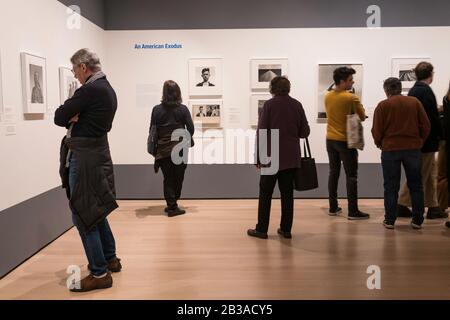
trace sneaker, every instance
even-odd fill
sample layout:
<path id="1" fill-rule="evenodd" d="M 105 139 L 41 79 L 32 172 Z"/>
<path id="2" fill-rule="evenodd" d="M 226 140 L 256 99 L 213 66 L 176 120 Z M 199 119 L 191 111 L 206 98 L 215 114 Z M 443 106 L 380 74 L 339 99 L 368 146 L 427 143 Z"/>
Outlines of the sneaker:
<path id="1" fill-rule="evenodd" d="M 438 207 L 437 207 L 428 208 L 428 209 L 426 217 L 428 219 L 435 219 L 448 218 L 448 213 L 447 213 L 443 211 Z"/>
<path id="2" fill-rule="evenodd" d="M 408 207 L 401 205 L 398 204 L 397 207 L 397 216 L 400 217 L 404 217 L 411 218 L 413 214 L 412 213 L 412 212 Z"/>
<path id="3" fill-rule="evenodd" d="M 369 219 L 370 217 L 370 215 L 366 213 L 364 213 L 360 211 L 357 211 L 359 212 L 349 214 L 348 216 L 348 220 L 362 220 Z"/>
<path id="4" fill-rule="evenodd" d="M 286 232 L 281 230 L 281 229 L 280 227 L 277 231 L 279 235 L 280 235 L 287 239 L 291 239 L 292 237 L 292 236 L 291 232 Z"/>
<path id="5" fill-rule="evenodd" d="M 415 223 L 417 222 L 412 221 L 411 223 L 411 227 L 416 230 L 422 229 L 422 228 L 421 224 Z"/>
<path id="6" fill-rule="evenodd" d="M 384 220 L 383 225 L 385 228 L 390 229 L 394 229 L 395 227 L 394 228 L 394 223 L 390 222 L 389 222 L 386 220 Z"/>
<path id="7" fill-rule="evenodd" d="M 111 288 L 113 283 L 113 280 L 109 271 L 107 275 L 102 278 L 97 278 L 92 275 L 92 274 L 83 279 L 78 283 L 74 286 L 76 287 L 69 290 L 72 292 L 87 292 L 99 289 L 102 289 Z"/>
<path id="8" fill-rule="evenodd" d="M 116 257 L 116 258 L 108 262 L 108 270 L 112 272 L 113 273 L 117 273 L 121 271 L 122 267 L 121 263 L 121 259 L 120 259 Z"/>
<path id="9" fill-rule="evenodd" d="M 450 221 L 447 221 L 445 224 L 446 227 L 449 228 L 450 228 Z"/>
<path id="10" fill-rule="evenodd" d="M 166 212 L 168 213 L 168 217 L 173 217 L 185 214 L 186 212 L 186 211 L 181 209 L 178 207 L 174 209 L 170 209 Z"/>
<path id="11" fill-rule="evenodd" d="M 248 236 L 254 237 L 262 239 L 268 239 L 268 237 L 267 233 L 260 232 L 255 229 L 249 229 L 247 232 Z"/>
<path id="12" fill-rule="evenodd" d="M 342 208 L 338 207 L 335 209 L 330 209 L 328 214 L 330 215 L 328 216 L 336 216 L 341 213 L 342 213 Z"/>

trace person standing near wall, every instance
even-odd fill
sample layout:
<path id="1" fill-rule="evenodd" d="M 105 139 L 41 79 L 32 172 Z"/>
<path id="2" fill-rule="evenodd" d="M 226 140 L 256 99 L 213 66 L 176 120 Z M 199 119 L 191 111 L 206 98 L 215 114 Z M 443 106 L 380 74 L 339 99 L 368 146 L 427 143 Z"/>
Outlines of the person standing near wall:
<path id="1" fill-rule="evenodd" d="M 357 175 L 358 171 L 358 151 L 347 147 L 347 131 L 346 127 L 347 119 L 347 115 L 354 113 L 358 114 L 362 122 L 366 119 L 365 111 L 358 97 L 349 91 L 353 88 L 354 81 L 353 76 L 356 72 L 353 68 L 345 67 L 340 67 L 335 70 L 333 76 L 335 84 L 335 89 L 329 92 L 325 98 L 325 106 L 327 117 L 327 129 L 326 142 L 330 168 L 328 185 L 329 197 L 329 216 L 335 216 L 343 211 L 339 206 L 337 193 L 339 177 L 341 168 L 341 162 L 343 162 L 346 175 L 347 184 L 348 212 L 348 220 L 354 220 L 369 219 L 370 215 L 359 210 L 358 205 L 358 179 Z"/>
<path id="2" fill-rule="evenodd" d="M 187 137 L 190 142 L 189 148 L 193 146 L 194 125 L 188 108 L 182 104 L 182 100 L 181 91 L 177 83 L 171 80 L 167 80 L 163 86 L 163 93 L 161 103 L 153 108 L 150 126 L 156 126 L 158 139 L 156 155 L 155 156 L 155 173 L 161 168 L 164 176 L 164 195 L 167 205 L 165 212 L 171 217 L 186 214 L 185 210 L 179 208 L 178 201 L 180 199 L 185 172 L 187 165 L 187 161 L 179 163 L 173 157 L 178 157 L 187 159 L 187 154 L 182 153 L 187 150 L 185 149 L 176 154 L 172 152 L 176 145 L 181 142 L 177 139 L 172 141 L 172 135 L 175 130 L 185 130 L 185 134 L 190 135 Z"/>
<path id="3" fill-rule="evenodd" d="M 73 221 L 79 232 L 89 264 L 90 275 L 75 284 L 70 291 L 79 292 L 85 292 L 97 289 L 103 289 L 111 287 L 113 283 L 111 272 L 120 272 L 122 268 L 121 261 L 117 258 L 115 240 L 107 219 L 108 215 L 117 208 L 114 180 L 113 164 L 111 158 L 107 134 L 111 129 L 117 106 L 117 99 L 116 94 L 101 69 L 100 61 L 97 55 L 88 49 L 81 49 L 72 56 L 71 61 L 73 67 L 72 72 L 82 85 L 65 103 L 56 110 L 54 120 L 56 125 L 67 128 L 68 132 L 61 145 L 60 165 L 60 172 L 63 184 L 68 194 Z"/>
<path id="4" fill-rule="evenodd" d="M 279 142 L 278 155 L 271 154 L 272 159 L 279 155 L 278 168 L 274 168 L 275 174 L 265 174 L 261 171 L 260 183 L 258 214 L 258 223 L 255 229 L 248 229 L 247 234 L 252 237 L 256 237 L 262 239 L 267 239 L 273 191 L 277 182 L 281 193 L 281 223 L 278 233 L 285 238 L 292 238 L 291 231 L 293 222 L 294 200 L 293 196 L 295 171 L 299 164 L 300 160 L 300 138 L 307 138 L 310 133 L 310 129 L 302 104 L 295 99 L 289 96 L 291 85 L 290 81 L 286 77 L 278 76 L 271 80 L 270 89 L 273 98 L 265 102 L 259 119 L 257 133 L 257 141 L 264 138 L 260 131 L 266 130 L 268 139 L 260 142 L 270 150 L 271 130 L 278 130 L 279 134 Z M 260 143 L 258 143 L 256 149 L 257 159 L 257 166 L 260 170 L 262 166 L 260 160 Z M 276 161 L 272 161 L 270 165 L 264 164 L 272 167 Z"/>
<path id="5" fill-rule="evenodd" d="M 421 148 L 430 131 L 430 123 L 421 103 L 416 98 L 401 96 L 402 88 L 401 81 L 397 78 L 388 78 L 384 83 L 384 90 L 388 99 L 380 102 L 375 110 L 373 123 L 372 134 L 376 146 L 382 150 L 381 157 L 384 181 L 384 195 L 385 217 L 383 224 L 387 229 L 393 229 L 397 218 L 397 203 L 401 177 L 401 165 L 403 165 L 406 174 L 408 186 L 411 193 L 413 218 L 411 226 L 416 229 L 420 229 L 424 219 L 424 198 L 420 172 L 421 164 Z"/>
<path id="6" fill-rule="evenodd" d="M 425 203 L 425 207 L 428 207 L 427 215 L 427 219 L 447 218 L 448 214 L 442 211 L 439 207 L 437 196 L 437 169 L 435 155 L 439 148 L 439 143 L 443 135 L 439 117 L 437 102 L 436 98 L 430 86 L 433 81 L 434 75 L 434 68 L 429 62 L 421 62 L 416 66 L 415 71 L 417 81 L 414 86 L 407 95 L 417 98 L 422 104 L 429 119 L 431 126 L 430 133 L 422 148 L 422 164 L 421 169 Z M 407 183 L 404 183 L 401 188 L 398 204 L 398 210 L 399 216 L 408 217 L 412 217 L 412 212 L 408 209 L 411 205 L 411 198 Z"/>

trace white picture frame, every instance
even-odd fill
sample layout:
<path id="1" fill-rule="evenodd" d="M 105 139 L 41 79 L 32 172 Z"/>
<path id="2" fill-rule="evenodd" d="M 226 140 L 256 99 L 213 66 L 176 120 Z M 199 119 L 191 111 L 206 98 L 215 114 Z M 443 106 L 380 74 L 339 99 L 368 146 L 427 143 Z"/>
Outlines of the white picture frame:
<path id="1" fill-rule="evenodd" d="M 24 109 L 24 114 L 45 114 L 47 107 L 47 89 L 46 66 L 46 60 L 45 58 L 22 52 L 21 55 L 22 82 L 22 86 Z"/>
<path id="2" fill-rule="evenodd" d="M 268 93 L 263 93 L 259 94 L 252 94 L 250 98 L 250 125 L 255 128 L 258 124 L 260 113 L 265 102 L 271 99 L 272 99 L 272 95 Z"/>
<path id="3" fill-rule="evenodd" d="M 73 74 L 71 69 L 67 67 L 60 67 L 59 70 L 60 93 L 60 103 L 62 106 L 65 102 L 65 101 L 72 97 L 75 92 L 81 85 L 78 80 L 77 80 Z"/>
<path id="4" fill-rule="evenodd" d="M 400 58 L 394 57 L 396 58 L 392 58 L 392 76 L 400 79 L 402 83 L 402 93 L 407 94 L 409 90 L 413 87 L 416 81 L 416 77 L 414 72 L 414 68 L 416 67 L 418 63 L 423 62 L 431 62 L 431 57 L 413 58 Z"/>
<path id="5" fill-rule="evenodd" d="M 288 77 L 288 67 L 289 67 L 287 58 L 279 58 L 277 59 L 251 59 L 250 63 L 251 75 L 251 89 L 256 90 L 269 90 L 270 85 L 270 81 L 276 76 L 284 76 Z"/>
<path id="6" fill-rule="evenodd" d="M 356 63 L 320 63 L 318 66 L 318 98 L 317 117 L 320 121 L 322 119 L 326 120 L 327 119 L 325 107 L 325 98 L 326 94 L 334 88 L 335 84 L 334 85 L 333 74 L 334 70 L 340 67 L 350 67 L 356 70 L 356 74 L 353 75 L 355 83 L 352 90 L 352 93 L 356 94 L 362 102 L 363 94 L 364 66 L 363 63 Z"/>
<path id="7" fill-rule="evenodd" d="M 208 96 L 222 96 L 222 83 L 223 79 L 222 58 L 212 58 L 200 59 L 194 58 L 196 59 L 189 59 L 189 95 L 199 97 Z M 206 76 L 208 76 L 207 81 Z"/>
<path id="8" fill-rule="evenodd" d="M 223 111 L 223 100 L 189 100 L 189 108 L 191 112 L 192 118 L 195 125 L 199 125 L 199 124 L 210 127 L 221 127 Z M 202 116 L 198 115 L 202 113 Z"/>

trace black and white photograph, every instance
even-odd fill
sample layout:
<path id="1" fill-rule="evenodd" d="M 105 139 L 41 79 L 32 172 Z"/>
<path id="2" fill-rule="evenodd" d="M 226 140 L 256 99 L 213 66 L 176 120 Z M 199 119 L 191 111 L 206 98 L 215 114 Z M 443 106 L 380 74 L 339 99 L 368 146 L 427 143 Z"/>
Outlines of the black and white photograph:
<path id="1" fill-rule="evenodd" d="M 356 73 L 353 75 L 354 79 L 354 85 L 350 92 L 356 95 L 362 100 L 363 76 L 363 64 L 319 64 L 318 89 L 318 119 L 327 119 L 324 101 L 326 94 L 330 91 L 334 90 L 335 84 L 333 78 L 333 74 L 335 69 L 346 66 L 355 69 Z"/>
<path id="2" fill-rule="evenodd" d="M 427 62 L 431 62 L 431 58 L 422 58 L 392 58 L 392 76 L 399 78 L 402 83 L 402 93 L 407 96 L 408 91 L 412 88 L 417 80 L 414 70 L 418 63 L 423 61 Z"/>
<path id="3" fill-rule="evenodd" d="M 43 74 L 43 67 L 38 65 L 30 64 L 29 67 L 30 71 L 29 69 L 30 83 L 32 84 L 31 97 L 31 103 L 36 103 L 40 104 L 44 103 L 43 90 L 42 92 Z"/>
<path id="4" fill-rule="evenodd" d="M 282 74 L 282 65 L 280 64 L 277 64 L 273 65 L 259 65 L 258 70 L 258 76 L 259 82 L 269 82 L 274 78 L 277 76 L 281 76 Z"/>
<path id="5" fill-rule="evenodd" d="M 206 66 L 204 67 L 197 67 L 196 69 L 197 79 L 201 79 L 199 83 L 197 83 L 196 87 L 214 87 L 213 79 L 215 78 L 215 67 L 210 67 Z"/>
<path id="6" fill-rule="evenodd" d="M 63 105 L 65 101 L 73 96 L 76 90 L 81 86 L 79 82 L 74 76 L 70 68 L 64 67 L 60 67 L 59 69 L 60 83 L 60 101 Z"/>
<path id="7" fill-rule="evenodd" d="M 251 59 L 251 87 L 252 89 L 268 91 L 270 82 L 274 77 L 279 76 L 288 76 L 288 59 Z"/>
<path id="8" fill-rule="evenodd" d="M 202 100 L 200 101 L 190 101 L 190 106 L 194 123 L 200 123 L 208 125 L 220 125 L 221 121 L 221 111 L 222 101 L 210 101 Z"/>
<path id="9" fill-rule="evenodd" d="M 25 53 L 21 53 L 22 81 L 22 86 L 24 106 L 24 114 L 41 114 L 45 113 L 47 106 L 46 66 L 46 62 L 45 58 Z"/>
<path id="10" fill-rule="evenodd" d="M 258 121 L 263 107 L 266 102 L 272 98 L 273 97 L 269 94 L 253 94 L 252 96 L 251 94 L 250 117 L 250 125 L 254 127 L 258 125 Z"/>
<path id="11" fill-rule="evenodd" d="M 210 59 L 189 59 L 189 92 L 190 96 L 199 96 L 199 98 L 202 96 L 222 96 L 222 59 L 216 58 Z"/>

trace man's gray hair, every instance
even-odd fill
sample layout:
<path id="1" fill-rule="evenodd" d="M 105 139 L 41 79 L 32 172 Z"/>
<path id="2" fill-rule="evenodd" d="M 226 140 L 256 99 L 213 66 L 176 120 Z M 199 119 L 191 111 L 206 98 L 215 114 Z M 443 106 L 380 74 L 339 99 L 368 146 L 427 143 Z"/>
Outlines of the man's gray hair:
<path id="1" fill-rule="evenodd" d="M 74 54 L 70 60 L 72 64 L 77 66 L 81 64 L 85 64 L 87 68 L 93 72 L 97 72 L 101 70 L 101 65 L 100 60 L 97 54 L 91 51 L 90 49 L 85 48 L 79 50 Z"/>

